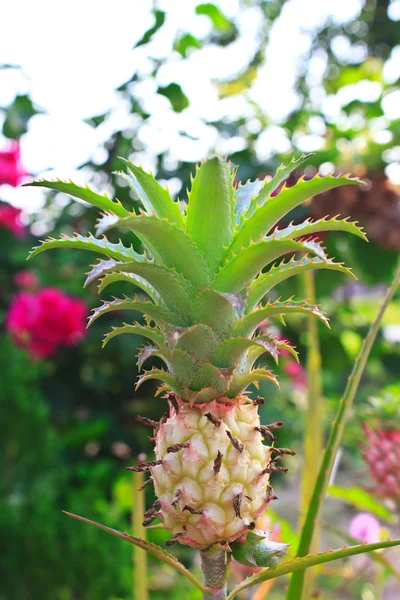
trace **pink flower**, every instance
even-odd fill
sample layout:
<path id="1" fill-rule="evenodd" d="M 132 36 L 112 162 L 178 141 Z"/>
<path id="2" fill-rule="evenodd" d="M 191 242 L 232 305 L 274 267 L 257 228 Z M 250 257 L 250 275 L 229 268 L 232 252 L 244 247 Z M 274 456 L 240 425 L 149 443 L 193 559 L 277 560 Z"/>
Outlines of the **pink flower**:
<path id="1" fill-rule="evenodd" d="M 17 188 L 26 173 L 22 166 L 20 158 L 20 144 L 16 141 L 14 141 L 10 144 L 8 149 L 0 151 L 0 184 L 7 184 Z"/>
<path id="2" fill-rule="evenodd" d="M 32 291 L 39 287 L 39 280 L 37 276 L 31 271 L 25 270 L 21 270 L 16 273 L 13 280 L 15 285 L 24 289 Z"/>
<path id="3" fill-rule="evenodd" d="M 349 532 L 352 537 L 362 542 L 372 543 L 373 542 L 379 541 L 380 531 L 380 525 L 377 519 L 372 515 L 368 513 L 358 513 L 352 520 L 350 524 Z"/>
<path id="4" fill-rule="evenodd" d="M 4 226 L 13 233 L 16 237 L 20 237 L 24 235 L 26 228 L 21 221 L 22 210 L 18 208 L 3 203 L 0 207 L 0 226 Z"/>
<path id="5" fill-rule="evenodd" d="M 33 358 L 44 358 L 54 355 L 59 346 L 72 346 L 79 342 L 85 332 L 85 323 L 88 311 L 86 304 L 80 300 L 73 298 L 56 288 L 44 288 L 38 292 L 30 293 L 23 291 L 16 294 L 10 306 L 6 319 L 6 328 L 10 333 L 16 345 L 26 348 Z"/>
<path id="6" fill-rule="evenodd" d="M 283 367 L 284 371 L 291 379 L 294 386 L 298 388 L 303 388 L 307 387 L 307 377 L 305 369 L 299 364 L 293 360 L 288 360 Z"/>

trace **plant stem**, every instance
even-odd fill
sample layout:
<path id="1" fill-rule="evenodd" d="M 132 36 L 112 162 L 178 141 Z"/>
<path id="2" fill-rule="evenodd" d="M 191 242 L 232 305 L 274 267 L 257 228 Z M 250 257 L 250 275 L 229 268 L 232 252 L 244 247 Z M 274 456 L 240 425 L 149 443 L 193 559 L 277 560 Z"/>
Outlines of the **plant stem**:
<path id="1" fill-rule="evenodd" d="M 140 492 L 139 489 L 144 482 L 144 472 L 133 473 L 132 506 L 132 530 L 135 537 L 146 540 L 146 531 L 142 523 L 145 510 L 145 498 L 144 491 Z M 147 567 L 147 554 L 140 548 L 133 546 L 133 598 L 136 600 L 148 600 Z"/>
<path id="2" fill-rule="evenodd" d="M 320 462 L 323 452 L 323 415 L 322 396 L 321 357 L 318 330 L 318 321 L 310 315 L 307 319 L 307 382 L 308 386 L 306 419 L 304 437 L 304 459 L 301 486 L 301 499 L 300 506 L 302 515 L 306 514 L 311 497 L 312 491 L 319 472 Z M 304 278 L 305 296 L 311 304 L 316 304 L 316 295 L 314 273 L 306 271 Z M 315 568 L 306 572 L 304 592 L 304 599 L 310 598 L 315 578 Z M 311 552 L 318 552 L 320 532 L 319 524 L 316 520 Z M 305 518 L 302 516 L 300 525 L 300 529 Z"/>
<path id="3" fill-rule="evenodd" d="M 372 347 L 379 330 L 383 316 L 386 310 L 394 296 L 400 281 L 400 261 L 393 281 L 387 292 L 375 318 L 371 325 L 358 356 L 355 360 L 351 374 L 348 380 L 344 394 L 339 404 L 335 420 L 332 425 L 330 436 L 327 443 L 316 482 L 314 488 L 301 534 L 297 556 L 304 557 L 309 553 L 313 536 L 314 524 L 319 517 L 322 505 L 326 495 L 334 463 L 342 438 L 345 426 L 350 413 L 352 405 Z M 286 600 L 298 600 L 303 598 L 304 570 L 300 570 L 292 575 Z"/>
<path id="4" fill-rule="evenodd" d="M 201 551 L 201 559 L 203 575 L 203 582 L 207 589 L 203 594 L 203 600 L 226 600 L 227 566 L 227 557 L 225 551 L 217 550 L 219 551 Z"/>

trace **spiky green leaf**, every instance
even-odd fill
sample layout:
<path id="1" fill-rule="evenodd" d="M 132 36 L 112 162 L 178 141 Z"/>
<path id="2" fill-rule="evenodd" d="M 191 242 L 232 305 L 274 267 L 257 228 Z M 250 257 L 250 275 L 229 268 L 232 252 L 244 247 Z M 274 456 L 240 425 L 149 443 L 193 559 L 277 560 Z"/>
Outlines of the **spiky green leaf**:
<path id="1" fill-rule="evenodd" d="M 143 326 L 138 323 L 132 325 L 124 323 L 122 327 L 113 327 L 111 331 L 104 336 L 103 343 L 104 348 L 110 340 L 115 337 L 120 335 L 129 334 L 135 334 L 149 339 L 160 346 L 162 345 L 164 340 L 162 336 L 157 329 L 146 326 Z"/>
<path id="2" fill-rule="evenodd" d="M 235 377 L 226 395 L 229 398 L 233 398 L 242 393 L 246 390 L 249 385 L 253 384 L 257 386 L 259 381 L 264 380 L 272 382 L 279 390 L 279 384 L 277 379 L 273 372 L 262 368 L 256 368 L 247 373 Z"/>
<path id="3" fill-rule="evenodd" d="M 146 381 L 155 379 L 163 382 L 165 388 L 167 388 L 171 390 L 179 396 L 184 398 L 185 390 L 183 385 L 170 373 L 162 369 L 153 368 L 149 371 L 147 371 L 140 375 L 136 384 L 135 389 L 136 390 Z"/>
<path id="4" fill-rule="evenodd" d="M 212 271 L 216 271 L 223 260 L 233 237 L 234 217 L 234 206 L 232 176 L 228 164 L 220 156 L 214 156 L 203 163 L 197 171 L 192 183 L 187 210 L 186 229 L 187 233 L 203 255 Z"/>
<path id="5" fill-rule="evenodd" d="M 328 319 L 322 311 L 316 306 L 307 304 L 305 301 L 297 303 L 290 299 L 285 302 L 278 301 L 271 303 L 269 302 L 265 305 L 244 316 L 234 327 L 234 334 L 242 337 L 246 337 L 253 334 L 257 327 L 266 319 L 279 314 L 299 313 L 300 314 L 313 314 L 329 327 Z"/>
<path id="6" fill-rule="evenodd" d="M 192 242 L 181 228 L 165 219 L 161 219 L 155 216 L 139 215 L 133 215 L 119 219 L 108 227 L 110 228 L 118 227 L 131 229 L 141 240 L 158 262 L 168 267 L 174 268 L 195 285 L 199 287 L 208 285 L 210 277 L 207 265 Z"/>
<path id="7" fill-rule="evenodd" d="M 254 365 L 256 361 L 265 351 L 262 347 L 252 346 L 249 350 L 246 356 L 240 365 L 241 372 L 246 372 L 250 370 Z M 280 340 L 277 338 L 270 338 L 271 342 L 275 345 L 276 358 L 276 362 L 279 355 L 279 351 L 284 350 L 290 353 L 298 363 L 299 361 L 299 357 L 297 352 L 294 347 L 287 342 Z M 271 351 L 271 355 L 275 358 L 275 356 Z"/>
<path id="8" fill-rule="evenodd" d="M 222 336 L 227 335 L 234 323 L 243 313 L 245 304 L 244 297 L 240 294 L 228 294 L 211 289 L 205 289 L 199 293 L 193 307 L 193 314 L 196 321 L 207 324 L 218 334 Z"/>
<path id="9" fill-rule="evenodd" d="M 245 218 L 248 219 L 255 214 L 258 207 L 263 206 L 271 194 L 275 192 L 281 183 L 285 181 L 295 169 L 299 168 L 301 164 L 307 161 L 313 154 L 309 154 L 305 155 L 304 154 L 297 159 L 293 157 L 289 165 L 285 166 L 281 164 L 274 177 L 264 182 L 262 188 L 258 194 L 253 197 L 248 209 L 245 213 Z"/>
<path id="10" fill-rule="evenodd" d="M 336 177 L 330 176 L 322 178 L 318 174 L 313 179 L 307 180 L 300 178 L 296 184 L 289 188 L 284 186 L 278 195 L 268 198 L 266 202 L 249 218 L 245 220 L 241 228 L 236 235 L 230 247 L 229 254 L 239 252 L 242 247 L 247 247 L 252 241 L 258 241 L 265 235 L 286 215 L 292 210 L 307 200 L 324 191 L 347 184 L 360 185 L 361 182 L 357 179 L 353 179 L 346 176 L 340 176 Z"/>
<path id="11" fill-rule="evenodd" d="M 213 282 L 214 287 L 220 291 L 229 292 L 241 290 L 254 280 L 254 277 L 267 265 L 278 258 L 290 253 L 311 251 L 316 254 L 320 254 L 321 258 L 325 257 L 324 252 L 320 245 L 312 241 L 304 242 L 297 242 L 290 240 L 273 240 L 268 242 L 264 241 L 253 243 L 242 251 L 223 266 Z"/>
<path id="12" fill-rule="evenodd" d="M 262 335 L 252 339 L 244 338 L 231 338 L 224 341 L 214 350 L 211 361 L 218 367 L 223 368 L 233 368 L 237 362 L 241 360 L 246 354 L 249 349 L 255 346 L 259 348 L 260 352 L 258 356 L 260 356 L 265 352 L 269 352 L 277 363 L 278 357 L 278 349 L 276 344 L 270 336 L 266 335 Z"/>
<path id="13" fill-rule="evenodd" d="M 235 222 L 237 225 L 240 221 L 242 214 L 248 209 L 253 198 L 257 196 L 264 185 L 263 181 L 259 180 L 249 181 L 243 184 L 239 183 L 238 187 L 235 189 L 234 194 L 235 205 L 234 209 L 235 213 Z"/>
<path id="14" fill-rule="evenodd" d="M 152 350 L 145 351 L 141 354 L 140 359 L 141 364 L 151 356 L 156 356 L 162 359 L 165 363 L 170 373 L 181 385 L 190 387 L 196 377 L 198 370 L 198 365 L 194 359 L 186 352 L 178 348 L 171 350 L 162 344 L 160 347 Z"/>
<path id="15" fill-rule="evenodd" d="M 251 283 L 248 297 L 247 310 L 252 310 L 268 292 L 284 280 L 293 276 L 307 271 L 321 269 L 335 270 L 346 274 L 356 278 L 350 269 L 343 266 L 343 263 L 336 263 L 329 259 L 324 260 L 318 257 L 310 257 L 307 255 L 298 260 L 293 257 L 287 262 L 284 261 L 277 265 L 273 265 L 267 273 L 259 275 L 257 279 Z"/>
<path id="16" fill-rule="evenodd" d="M 102 235 L 114 224 L 118 223 L 119 219 L 118 215 L 109 214 L 111 213 L 103 212 L 95 224 L 96 233 L 96 237 L 100 237 Z"/>
<path id="17" fill-rule="evenodd" d="M 34 247 L 27 257 L 29 259 L 46 250 L 57 248 L 73 248 L 85 250 L 110 257 L 123 262 L 134 260 L 143 261 L 143 256 L 137 253 L 131 248 L 125 247 L 122 243 L 114 244 L 110 242 L 105 238 L 97 239 L 90 234 L 87 238 L 79 234 L 71 236 L 62 235 L 60 239 L 50 238 L 42 242 L 40 246 Z"/>
<path id="18" fill-rule="evenodd" d="M 134 310 L 143 313 L 148 320 L 152 320 L 159 325 L 170 323 L 179 322 L 179 318 L 177 317 L 167 309 L 152 302 L 147 300 L 141 300 L 137 297 L 133 298 L 124 297 L 123 299 L 115 298 L 111 301 L 105 301 L 102 306 L 94 309 L 88 320 L 88 327 L 99 317 L 109 312 L 116 311 Z"/>
<path id="19" fill-rule="evenodd" d="M 142 278 L 138 276 L 133 273 L 115 272 L 106 274 L 100 281 L 98 287 L 98 292 L 100 293 L 109 285 L 120 282 L 132 284 L 148 294 L 148 295 L 154 302 L 158 304 L 161 300 L 160 296 L 152 286 L 146 281 Z M 86 279 L 85 286 L 87 283 Z"/>
<path id="20" fill-rule="evenodd" d="M 203 389 L 212 389 L 214 393 L 214 399 L 225 393 L 233 377 L 233 369 L 228 369 L 218 368 L 211 364 L 205 362 L 200 365 L 191 383 L 190 388 L 191 390 L 199 392 Z M 198 398 L 195 402 L 199 402 Z"/>
<path id="21" fill-rule="evenodd" d="M 162 300 L 169 309 L 184 318 L 185 322 L 190 321 L 191 313 L 195 296 L 195 288 L 179 273 L 150 261 L 143 262 L 119 263 L 103 271 L 107 279 L 102 281 L 99 289 L 103 289 L 108 284 L 120 279 L 107 277 L 112 273 L 127 273 L 134 274 L 142 278 L 150 284 L 157 292 Z"/>
<path id="22" fill-rule="evenodd" d="M 173 348 L 174 347 L 179 348 L 189 353 L 194 358 L 201 361 L 208 360 L 211 353 L 218 343 L 214 331 L 207 325 L 199 323 L 189 327 L 173 327 L 168 329 L 169 339 L 169 347 Z"/>
<path id="23" fill-rule="evenodd" d="M 121 158 L 123 162 L 128 168 L 132 174 L 132 177 L 125 177 L 125 179 L 135 192 L 146 210 L 150 214 L 155 213 L 158 217 L 162 219 L 166 218 L 170 221 L 175 223 L 182 227 L 184 226 L 184 221 L 183 216 L 180 211 L 179 204 L 172 199 L 168 191 L 161 186 L 156 180 L 152 174 L 147 173 L 140 167 L 135 165 L 128 160 Z"/>
<path id="24" fill-rule="evenodd" d="M 53 181 L 41 179 L 23 184 L 24 186 L 39 187 L 43 187 L 65 193 L 82 200 L 102 210 L 112 213 L 121 217 L 128 216 L 129 213 L 118 200 L 113 201 L 105 195 L 101 195 L 94 192 L 87 186 L 82 187 L 70 181 L 69 182 L 58 180 Z"/>
<path id="25" fill-rule="evenodd" d="M 333 218 L 325 217 L 321 219 L 314 221 L 311 219 L 307 219 L 300 224 L 295 225 L 291 223 L 290 225 L 282 229 L 275 229 L 270 235 L 265 238 L 266 240 L 285 239 L 296 239 L 300 237 L 312 235 L 316 233 L 331 231 L 341 231 L 355 235 L 368 242 L 365 232 L 356 222 L 349 221 L 349 217 L 342 219 L 337 219 L 338 215 Z"/>

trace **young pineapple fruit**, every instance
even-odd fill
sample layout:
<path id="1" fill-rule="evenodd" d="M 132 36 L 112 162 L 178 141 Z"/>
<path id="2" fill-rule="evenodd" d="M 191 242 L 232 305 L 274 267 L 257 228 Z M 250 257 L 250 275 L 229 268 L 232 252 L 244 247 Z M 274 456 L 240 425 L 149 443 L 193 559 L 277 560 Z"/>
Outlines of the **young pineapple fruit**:
<path id="1" fill-rule="evenodd" d="M 130 174 L 121 174 L 135 192 L 143 207 L 137 210 L 69 182 L 40 180 L 29 184 L 62 191 L 90 203 L 103 211 L 97 225 L 97 235 L 50 238 L 32 251 L 31 257 L 49 248 L 83 248 L 106 257 L 90 270 L 86 284 L 100 277 L 100 292 L 114 282 L 126 282 L 143 291 L 147 297 L 126 297 L 106 302 L 91 315 L 90 323 L 103 314 L 115 310 L 134 310 L 143 312 L 146 324 L 133 323 L 114 328 L 106 337 L 103 343 L 120 334 L 140 334 L 150 342 L 141 349 L 138 358 L 139 368 L 151 356 L 161 357 L 167 368 L 145 371 L 136 385 L 150 379 L 161 380 L 160 392 L 167 392 L 170 412 L 157 423 L 140 416 L 139 421 L 154 427 L 156 459 L 131 468 L 149 472 L 158 500 L 145 514 L 145 525 L 159 515 L 173 535 L 172 540 L 200 549 L 216 544 L 226 545 L 252 530 L 274 495 L 269 479 L 272 472 L 287 470 L 276 462 L 291 450 L 274 448 L 274 431 L 281 423 L 261 426 L 257 408 L 262 399 L 251 401 L 246 390 L 252 384 L 267 380 L 277 384 L 274 373 L 255 363 L 265 352 L 277 360 L 280 348 L 286 348 L 297 358 L 294 348 L 265 334 L 257 334 L 258 326 L 266 319 L 292 313 L 312 313 L 327 324 L 327 319 L 320 310 L 304 301 L 261 301 L 280 282 L 302 272 L 324 268 L 350 273 L 343 265 L 328 258 L 321 246 L 313 237 L 317 232 L 339 230 L 366 237 L 360 228 L 347 220 L 332 219 L 310 220 L 278 230 L 275 225 L 289 212 L 316 194 L 346 184 L 360 184 L 358 180 L 344 176 L 323 178 L 318 175 L 306 182 L 302 177 L 293 188 L 283 185 L 278 195 L 274 193 L 287 177 L 306 160 L 305 156 L 279 169 L 274 178 L 233 186 L 235 171 L 220 156 L 213 156 L 196 169 L 186 205 L 173 201 L 168 192 L 141 168 L 124 160 Z M 110 243 L 103 233 L 117 227 L 131 230 L 142 242 L 146 252 L 140 254 L 120 243 Z"/>
<path id="2" fill-rule="evenodd" d="M 387 393 L 383 398 L 374 397 L 370 399 L 370 407 L 365 413 L 364 419 L 367 421 L 361 425 L 367 442 L 362 447 L 362 454 L 368 466 L 369 473 L 375 483 L 373 490 L 374 495 L 395 501 L 400 507 L 400 406 L 399 399 Z"/>

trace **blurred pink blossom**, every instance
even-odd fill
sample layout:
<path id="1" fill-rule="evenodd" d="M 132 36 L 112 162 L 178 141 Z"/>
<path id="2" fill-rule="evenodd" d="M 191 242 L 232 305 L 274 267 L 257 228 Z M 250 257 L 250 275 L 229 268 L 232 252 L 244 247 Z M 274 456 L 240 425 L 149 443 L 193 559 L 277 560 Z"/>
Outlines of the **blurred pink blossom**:
<path id="1" fill-rule="evenodd" d="M 53 356 L 59 346 L 71 346 L 77 344 L 84 334 L 86 327 L 86 319 L 88 311 L 86 304 L 79 299 L 73 298 L 56 288 L 48 287 L 33 293 L 22 291 L 15 295 L 6 316 L 6 328 L 10 333 L 16 345 L 26 348 L 32 357 L 38 359 Z"/>
<path id="2" fill-rule="evenodd" d="M 16 273 L 13 280 L 16 286 L 20 287 L 27 290 L 33 291 L 39 287 L 39 280 L 37 276 L 31 271 L 25 270 L 21 270 Z"/>
<path id="3" fill-rule="evenodd" d="M 26 232 L 26 228 L 21 219 L 22 210 L 7 204 L 0 204 L 0 225 L 5 227 L 15 235 L 13 236 L 19 237 L 23 236 Z"/>
<path id="4" fill-rule="evenodd" d="M 294 360 L 288 360 L 283 366 L 283 370 L 291 379 L 294 386 L 298 388 L 303 388 L 307 387 L 307 377 L 306 372 L 303 366 L 299 364 Z"/>
<path id="5" fill-rule="evenodd" d="M 379 540 L 380 530 L 380 525 L 377 519 L 372 515 L 368 513 L 358 513 L 352 520 L 349 528 L 349 532 L 352 537 L 362 542 L 372 543 Z"/>
<path id="6" fill-rule="evenodd" d="M 17 188 L 21 181 L 27 174 L 22 165 L 20 157 L 20 145 L 16 140 L 10 143 L 9 148 L 0 151 L 0 184 L 7 184 Z"/>

